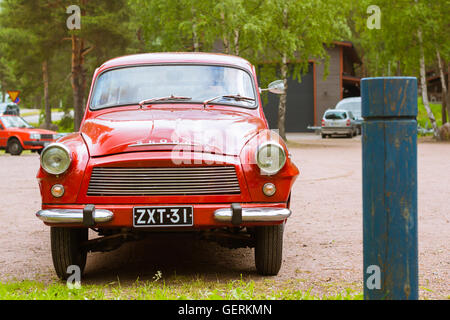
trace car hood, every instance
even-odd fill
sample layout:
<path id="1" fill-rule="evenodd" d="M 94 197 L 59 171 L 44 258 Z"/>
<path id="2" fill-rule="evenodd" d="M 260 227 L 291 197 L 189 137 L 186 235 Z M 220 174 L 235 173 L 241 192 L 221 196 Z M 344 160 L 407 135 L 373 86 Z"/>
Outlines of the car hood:
<path id="1" fill-rule="evenodd" d="M 57 134 L 57 132 L 49 130 L 37 128 L 19 128 L 11 127 L 7 130 L 11 132 L 24 133 L 30 133 L 47 134 Z"/>
<path id="2" fill-rule="evenodd" d="M 91 157 L 128 152 L 166 150 L 172 150 L 177 147 L 181 150 L 191 150 L 237 156 L 247 141 L 261 130 L 266 128 L 264 121 L 260 118 L 238 110 L 234 111 L 227 110 L 182 108 L 182 107 L 153 109 L 112 111 L 86 120 L 80 130 L 87 144 Z"/>

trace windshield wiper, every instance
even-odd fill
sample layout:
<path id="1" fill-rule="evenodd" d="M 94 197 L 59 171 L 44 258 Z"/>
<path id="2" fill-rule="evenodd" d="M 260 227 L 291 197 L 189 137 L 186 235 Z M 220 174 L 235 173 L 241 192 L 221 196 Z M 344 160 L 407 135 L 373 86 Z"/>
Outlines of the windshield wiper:
<path id="1" fill-rule="evenodd" d="M 238 94 L 234 95 L 233 94 L 229 94 L 227 95 L 223 95 L 217 96 L 213 98 L 206 100 L 203 103 L 203 108 L 206 108 L 206 105 L 210 104 L 213 101 L 220 98 L 224 98 L 233 99 L 237 101 L 241 101 L 245 100 L 250 101 L 255 101 L 255 99 L 253 98 L 242 96 Z"/>
<path id="2" fill-rule="evenodd" d="M 176 96 L 172 95 L 170 96 L 162 97 L 146 99 L 139 102 L 140 108 L 142 108 L 145 104 L 149 104 L 153 102 L 161 101 L 165 101 L 182 100 L 189 100 L 193 99 L 190 97 L 180 96 Z"/>

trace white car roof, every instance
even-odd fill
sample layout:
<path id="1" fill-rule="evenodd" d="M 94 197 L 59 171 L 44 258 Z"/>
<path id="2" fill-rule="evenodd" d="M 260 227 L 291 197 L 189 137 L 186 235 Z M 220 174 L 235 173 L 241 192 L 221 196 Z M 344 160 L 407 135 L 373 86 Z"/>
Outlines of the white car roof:
<path id="1" fill-rule="evenodd" d="M 336 104 L 336 108 L 341 105 L 349 102 L 357 102 L 361 103 L 361 97 L 352 97 L 348 98 L 345 98 L 341 100 Z"/>

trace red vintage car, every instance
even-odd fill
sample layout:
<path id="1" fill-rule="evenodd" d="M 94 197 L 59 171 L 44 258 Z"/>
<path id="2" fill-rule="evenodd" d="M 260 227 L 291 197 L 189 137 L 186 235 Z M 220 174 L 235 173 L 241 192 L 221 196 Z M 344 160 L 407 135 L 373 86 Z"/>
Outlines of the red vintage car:
<path id="1" fill-rule="evenodd" d="M 37 175 L 42 199 L 42 208 L 36 215 L 50 227 L 52 256 L 57 275 L 63 279 L 68 277 L 67 268 L 73 264 L 83 270 L 88 252 L 113 250 L 125 241 L 139 239 L 153 232 L 196 232 L 205 239 L 212 240 L 230 248 L 255 247 L 256 270 L 262 275 L 276 275 L 281 267 L 284 223 L 291 214 L 289 207 L 291 188 L 299 172 L 291 159 L 285 144 L 277 134 L 269 130 L 263 111 L 254 67 L 244 59 L 230 55 L 198 53 L 153 53 L 120 57 L 106 62 L 95 71 L 84 117 L 79 132 L 71 134 L 46 147 L 41 156 L 41 167 Z M 267 90 L 278 94 L 283 88 L 282 81 L 274 81 Z M 88 239 L 88 228 L 98 233 L 99 237 Z"/>
<path id="2" fill-rule="evenodd" d="M 4 149 L 12 155 L 20 155 L 25 150 L 29 150 L 40 153 L 43 149 L 45 147 L 62 136 L 62 135 L 56 132 L 48 130 L 35 128 L 28 123 L 21 117 L 13 115 L 4 115 L 0 117 L 0 149 Z"/>

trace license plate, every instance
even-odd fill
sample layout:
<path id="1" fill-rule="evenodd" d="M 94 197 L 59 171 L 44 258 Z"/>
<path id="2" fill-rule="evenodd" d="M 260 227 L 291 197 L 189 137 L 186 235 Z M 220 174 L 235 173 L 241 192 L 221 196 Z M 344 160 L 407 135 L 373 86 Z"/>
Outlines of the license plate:
<path id="1" fill-rule="evenodd" d="M 168 207 L 133 207 L 133 224 L 135 227 L 162 226 L 166 227 L 179 226 L 193 226 L 193 210 L 192 206 L 172 206 Z"/>

